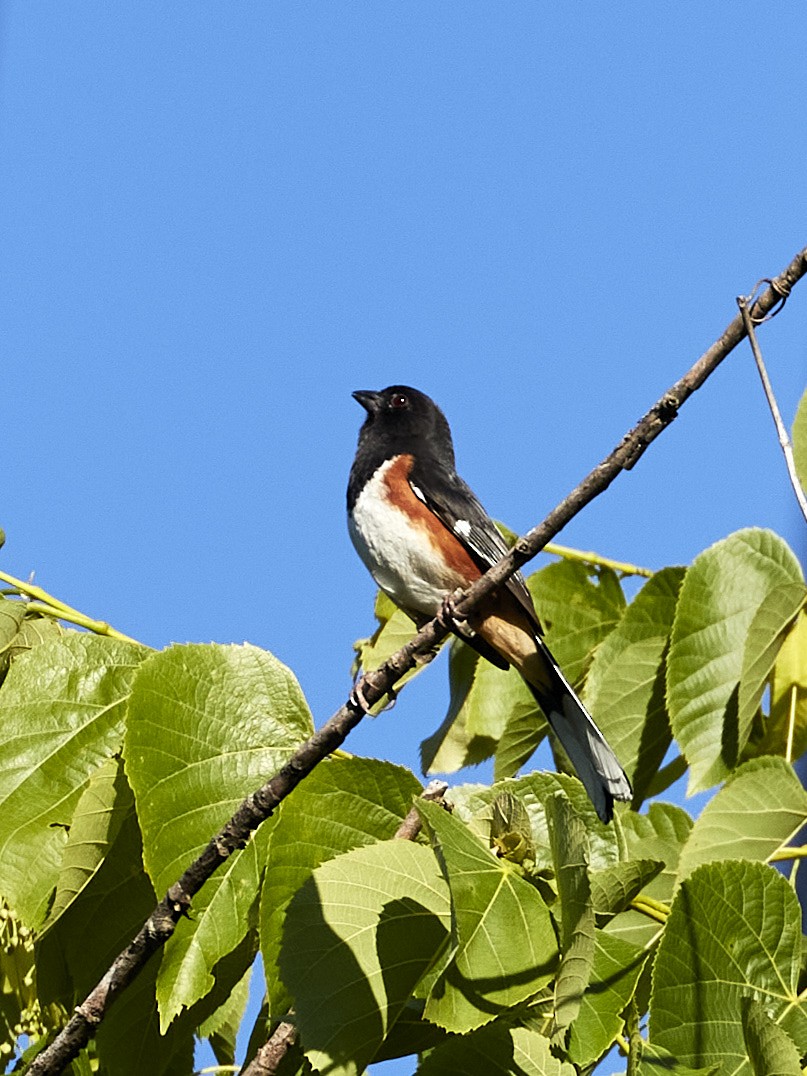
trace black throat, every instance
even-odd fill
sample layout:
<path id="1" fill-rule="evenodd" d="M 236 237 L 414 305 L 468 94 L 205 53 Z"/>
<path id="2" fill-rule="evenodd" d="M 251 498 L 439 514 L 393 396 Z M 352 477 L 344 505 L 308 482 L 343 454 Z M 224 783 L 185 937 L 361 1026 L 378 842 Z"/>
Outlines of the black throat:
<path id="1" fill-rule="evenodd" d="M 350 473 L 347 491 L 347 506 L 350 513 L 364 487 L 384 462 L 400 455 L 411 455 L 414 460 L 413 474 L 434 471 L 452 474 L 455 466 L 454 449 L 449 426 L 442 412 L 432 400 L 424 394 L 407 386 L 392 386 L 379 393 L 357 393 L 356 397 L 369 412 L 360 430 L 357 452 Z"/>

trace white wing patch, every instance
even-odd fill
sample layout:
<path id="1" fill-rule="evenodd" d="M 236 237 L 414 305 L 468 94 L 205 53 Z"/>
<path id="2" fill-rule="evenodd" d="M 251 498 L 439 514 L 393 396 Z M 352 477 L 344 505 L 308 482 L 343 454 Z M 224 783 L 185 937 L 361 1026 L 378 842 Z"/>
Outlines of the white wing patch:
<path id="1" fill-rule="evenodd" d="M 454 532 L 463 538 L 468 539 L 470 536 L 472 528 L 469 520 L 459 519 L 454 523 L 453 528 Z"/>
<path id="2" fill-rule="evenodd" d="M 427 503 L 426 498 L 423 492 L 420 488 L 410 481 L 410 486 L 413 492 L 417 498 L 425 504 Z"/>

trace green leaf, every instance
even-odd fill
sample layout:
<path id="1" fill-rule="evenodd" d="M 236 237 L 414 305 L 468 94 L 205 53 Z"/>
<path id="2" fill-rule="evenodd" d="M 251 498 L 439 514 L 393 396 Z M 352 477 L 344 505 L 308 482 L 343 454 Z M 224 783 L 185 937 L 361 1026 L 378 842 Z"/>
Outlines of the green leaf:
<path id="1" fill-rule="evenodd" d="M 556 792 L 546 803 L 551 846 L 560 905 L 561 926 L 560 937 L 561 960 L 555 980 L 554 1025 L 555 1031 L 565 1030 L 576 1018 L 591 975 L 595 949 L 595 928 L 589 876 L 587 842 L 584 824 L 562 792 Z"/>
<path id="2" fill-rule="evenodd" d="M 193 1056 L 195 1031 L 233 995 L 256 954 L 255 938 L 248 936 L 233 953 L 228 954 L 216 967 L 216 986 L 208 996 L 176 1020 L 162 1034 L 155 1016 L 157 961 L 149 961 L 146 966 L 109 1009 L 97 1034 L 97 1041 L 103 1072 L 120 1076 L 138 1076 L 162 1074 L 166 1076 L 185 1076 L 194 1071 Z"/>
<path id="3" fill-rule="evenodd" d="M 611 569 L 593 567 L 577 561 L 564 560 L 549 565 L 529 577 L 528 583 L 540 620 L 546 631 L 546 641 L 569 681 L 576 685 L 582 681 L 595 649 L 618 624 L 626 608 L 626 600 L 617 576 Z"/>
<path id="4" fill-rule="evenodd" d="M 807 821 L 807 793 L 790 765 L 780 758 L 768 756 L 753 760 L 740 767 L 708 803 L 695 823 L 681 854 L 679 865 L 679 880 L 685 879 L 701 864 L 725 859 L 765 861 L 789 843 Z"/>
<path id="5" fill-rule="evenodd" d="M 120 769 L 110 784 L 106 764 L 93 778 L 97 793 L 115 816 L 114 826 L 107 829 L 104 854 L 95 868 L 85 875 L 73 897 L 49 923 L 37 942 L 37 974 L 42 1003 L 57 1002 L 69 1010 L 92 989 L 118 954 L 137 932 L 156 903 L 154 891 L 142 867 L 142 846 L 132 793 Z"/>
<path id="6" fill-rule="evenodd" d="M 215 984 L 214 968 L 223 957 L 234 950 L 249 930 L 257 926 L 259 888 L 266 857 L 269 827 L 263 826 L 253 836 L 246 848 L 230 857 L 214 876 L 215 884 L 208 883 L 194 901 L 192 917 L 181 920 L 163 950 L 157 984 L 157 998 L 160 1010 L 160 1028 L 163 1033 L 174 1018 L 210 992 Z"/>
<path id="7" fill-rule="evenodd" d="M 557 960 L 557 943 L 548 909 L 538 892 L 508 861 L 497 859 L 462 822 L 434 804 L 420 800 L 416 806 L 431 837 L 451 893 L 453 928 L 457 946 L 453 960 L 431 993 L 424 1015 L 449 1031 L 467 1032 L 491 1020 L 494 1016 L 532 995 L 551 979 Z"/>
<path id="8" fill-rule="evenodd" d="M 374 1064 L 390 1059 L 408 1056 L 415 1053 L 423 1054 L 449 1037 L 444 1030 L 426 1021 L 423 1017 L 424 1001 L 418 997 L 406 1004 L 401 1014 L 389 1031 L 373 1060 Z M 422 980 L 418 988 L 419 992 L 426 980 Z"/>
<path id="9" fill-rule="evenodd" d="M 21 601 L 13 600 L 0 596 L 0 680 L 4 676 L 8 668 L 11 657 L 10 651 L 13 641 L 17 636 L 26 614 L 26 605 Z"/>
<path id="10" fill-rule="evenodd" d="M 807 613 L 802 612 L 786 636 L 774 664 L 771 688 L 771 713 L 753 744 L 753 751 L 757 754 L 782 754 L 790 761 L 800 758 L 807 748 Z"/>
<path id="11" fill-rule="evenodd" d="M 807 391 L 804 392 L 798 405 L 792 428 L 792 437 L 795 467 L 802 489 L 807 491 Z"/>
<path id="12" fill-rule="evenodd" d="M 354 850 L 320 865 L 296 894 L 288 909 L 281 953 L 281 974 L 295 998 L 295 1009 L 305 1052 L 316 1070 L 326 1070 L 333 1075 L 358 1076 L 374 1057 L 390 1028 L 396 1023 L 420 978 L 439 957 L 449 942 L 450 907 L 448 890 L 431 849 L 409 841 L 393 840 Z"/>
<path id="13" fill-rule="evenodd" d="M 487 1076 L 577 1076 L 573 1066 L 554 1057 L 551 1052 L 549 1040 L 537 1032 L 526 1028 L 513 1028 L 497 1023 L 464 1036 L 452 1038 L 430 1052 L 417 1068 L 417 1076 L 479 1076 L 483 1073 Z"/>
<path id="14" fill-rule="evenodd" d="M 155 1017 L 155 982 L 158 966 L 156 961 L 150 961 L 110 1007 L 96 1034 L 96 1044 L 103 1071 L 119 1076 L 188 1076 L 193 1070 L 194 1031 L 187 1023 L 177 1022 L 162 1035 Z"/>
<path id="15" fill-rule="evenodd" d="M 0 719 L 4 732 L 0 750 L 0 890 L 25 923 L 37 927 L 45 920 L 57 879 L 73 813 L 90 775 L 121 746 L 127 696 L 137 667 L 148 652 L 144 648 L 110 638 L 75 633 L 43 644 L 14 660 L 0 692 Z"/>
<path id="16" fill-rule="evenodd" d="M 375 598 L 374 614 L 378 622 L 378 627 L 370 637 L 358 640 L 354 643 L 355 661 L 354 673 L 375 670 L 413 638 L 417 631 L 415 624 L 409 616 L 397 607 L 393 601 L 382 591 L 378 591 Z"/>
<path id="17" fill-rule="evenodd" d="M 655 1043 L 644 1042 L 641 1049 L 641 1056 L 638 1066 L 636 1076 L 717 1076 L 719 1065 L 713 1065 L 703 1068 L 694 1069 L 681 1063 L 676 1057 L 658 1047 Z"/>
<path id="18" fill-rule="evenodd" d="M 588 986 L 582 998 L 579 1015 L 570 1028 L 568 1056 L 578 1066 L 585 1067 L 603 1055 L 613 1044 L 617 1035 L 623 1030 L 624 1022 L 621 1015 L 633 996 L 648 955 L 646 951 L 619 938 L 598 930 L 595 934 L 595 948 L 593 965 Z"/>
<path id="19" fill-rule="evenodd" d="M 652 779 L 646 793 L 647 798 L 658 796 L 668 789 L 685 774 L 688 768 L 687 763 L 683 756 L 679 754 L 674 756 L 671 760 L 663 765 Z"/>
<path id="20" fill-rule="evenodd" d="M 617 862 L 620 858 L 617 833 L 614 825 L 601 823 L 580 781 L 561 773 L 537 772 L 514 779 L 508 779 L 488 787 L 470 788 L 464 796 L 460 789 L 451 789 L 449 798 L 458 809 L 457 813 L 470 824 L 473 830 L 485 838 L 490 834 L 493 802 L 504 793 L 510 794 L 524 805 L 531 824 L 536 870 L 553 869 L 546 803 L 559 789 L 565 794 L 577 815 L 583 819 L 589 842 L 589 856 L 592 867 L 600 868 Z"/>
<path id="21" fill-rule="evenodd" d="M 750 997 L 745 997 L 742 1004 L 743 1028 L 746 1046 L 755 1076 L 803 1076 L 799 1053 L 793 1041 L 782 1028 L 772 1021 L 761 1004 Z"/>
<path id="22" fill-rule="evenodd" d="M 666 655 L 680 589 L 685 573 L 684 568 L 670 567 L 658 572 L 641 589 L 614 630 L 605 638 L 597 650 L 587 677 L 584 700 L 629 776 L 634 790 L 634 803 L 642 802 L 670 744 L 671 732 L 665 697 Z"/>
<path id="23" fill-rule="evenodd" d="M 285 762 L 297 745 L 314 731 L 311 716 L 300 688 L 291 671 L 269 653 L 251 645 L 179 645 L 154 655 L 144 663 L 133 686 L 125 748 L 126 769 L 135 795 L 143 834 L 145 865 L 158 891 L 165 890 L 231 815 L 244 796 L 260 785 Z"/>
<path id="24" fill-rule="evenodd" d="M 646 815 L 627 813 L 621 817 L 631 859 L 649 858 L 665 863 L 664 869 L 646 888 L 646 892 L 656 900 L 667 902 L 671 901 L 675 890 L 679 863 L 682 851 L 692 831 L 693 821 L 684 809 L 669 803 L 652 803 Z"/>
<path id="25" fill-rule="evenodd" d="M 526 806 L 509 791 L 498 793 L 492 804 L 491 843 L 500 857 L 516 863 L 535 862 L 535 851 L 532 836 L 532 824 Z"/>
<path id="26" fill-rule="evenodd" d="M 251 971 L 251 967 L 242 977 L 222 1005 L 201 1024 L 198 1030 L 199 1037 L 208 1039 L 220 1066 L 235 1065 L 236 1039 L 248 1002 Z"/>
<path id="27" fill-rule="evenodd" d="M 694 822 L 681 807 L 667 803 L 653 803 L 645 816 L 630 811 L 620 816 L 627 842 L 630 860 L 639 860 L 646 857 L 664 863 L 664 869 L 642 890 L 646 895 L 658 901 L 670 903 L 674 894 L 681 851 L 689 836 Z M 616 916 L 607 926 L 608 933 L 640 947 L 649 945 L 659 933 L 659 926 L 638 912 L 629 909 Z"/>
<path id="28" fill-rule="evenodd" d="M 421 791 L 421 785 L 409 770 L 383 761 L 355 757 L 327 759 L 318 766 L 281 806 L 271 837 L 268 863 L 261 896 L 261 942 L 271 1014 L 277 1018 L 288 1010 L 290 999 L 279 974 L 278 965 L 285 914 L 292 897 L 320 864 L 355 848 L 391 838 L 410 808 L 414 797 Z"/>
<path id="29" fill-rule="evenodd" d="M 801 1053 L 807 1050 L 807 1012 L 797 990 L 801 957 L 801 913 L 798 900 L 783 875 L 760 863 L 727 861 L 700 866 L 680 887 L 656 957 L 650 1012 L 651 1040 L 691 1067 L 718 1063 L 736 1076 L 747 1076 L 754 1071 L 747 1058 L 742 1019 L 743 998 L 751 995 L 762 1003 L 769 1017 L 795 1040 Z"/>
<path id="30" fill-rule="evenodd" d="M 771 591 L 784 584 L 803 582 L 801 570 L 795 556 L 783 540 L 767 530 L 750 529 L 737 532 L 699 554 L 686 574 L 679 597 L 667 667 L 668 704 L 674 734 L 690 764 L 689 794 L 708 788 L 727 776 L 736 764 L 739 755 L 738 694 L 747 634 L 760 604 Z"/>
<path id="31" fill-rule="evenodd" d="M 748 629 L 740 679 L 738 701 L 738 743 L 740 750 L 744 749 L 750 735 L 753 721 L 758 709 L 771 672 L 789 628 L 804 605 L 807 589 L 803 583 L 789 583 L 774 588 L 763 599 L 754 616 Z M 781 744 L 781 754 L 785 749 L 785 744 Z"/>
<path id="32" fill-rule="evenodd" d="M 411 618 L 396 606 L 394 602 L 381 591 L 376 594 L 374 613 L 379 625 L 371 637 L 358 640 L 352 645 L 355 653 L 352 672 L 355 677 L 362 673 L 377 669 L 413 638 L 417 631 L 416 626 Z M 398 680 L 395 687 L 399 688 L 417 675 L 425 666 L 417 663 Z M 388 704 L 387 700 L 382 699 L 371 709 L 370 713 L 379 714 Z"/>
<path id="33" fill-rule="evenodd" d="M 646 859 L 621 862 L 591 873 L 591 896 L 598 923 L 606 921 L 629 907 L 631 901 L 644 890 L 662 871 L 665 865 L 662 861 Z"/>
<path id="34" fill-rule="evenodd" d="M 21 1032 L 35 1038 L 44 1030 L 39 1026 L 41 1017 L 37 996 L 33 933 L 19 922 L 10 909 L 3 904 L 0 908 L 0 1044 L 7 1044 L 7 1049 L 15 1044 Z M 3 1061 L 5 1070 L 8 1056 Z"/>
<path id="35" fill-rule="evenodd" d="M 448 711 L 440 727 L 421 744 L 421 763 L 425 773 L 453 772 L 460 768 L 480 762 L 492 755 L 509 721 L 516 715 L 530 715 L 534 726 L 545 728 L 532 695 L 515 669 L 502 670 L 493 665 L 461 640 L 453 639 L 449 653 L 450 701 Z"/>
<path id="36" fill-rule="evenodd" d="M 164 892 L 232 815 L 244 796 L 263 784 L 286 761 L 300 741 L 311 734 L 313 722 L 299 686 L 289 669 L 267 652 L 252 646 L 209 645 L 174 646 L 144 662 L 133 686 L 125 748 L 126 770 L 135 795 L 143 836 L 145 866 L 158 892 Z M 192 918 L 182 920 L 163 952 L 157 991 L 163 1029 L 183 1009 L 208 993 L 214 984 L 213 966 L 240 942 L 248 928 L 261 877 L 269 826 L 263 826 L 244 849 L 230 856 L 194 899 Z"/>
<path id="37" fill-rule="evenodd" d="M 66 629 L 57 621 L 48 617 L 28 613 L 23 617 L 18 631 L 8 642 L 0 656 L 0 683 L 2 683 L 9 668 L 17 658 L 44 643 L 55 641 L 67 634 L 73 635 L 78 633 L 71 629 Z"/>
<path id="38" fill-rule="evenodd" d="M 494 759 L 494 779 L 498 781 L 515 776 L 524 764 L 528 761 L 547 734 L 548 724 L 533 699 L 531 708 L 521 707 L 514 707 L 503 733 L 497 744 Z"/>
<path id="39" fill-rule="evenodd" d="M 112 758 L 103 763 L 90 778 L 78 802 L 65 846 L 53 904 L 44 928 L 48 929 L 90 882 L 99 868 L 133 805 L 132 795 L 125 778 L 120 758 Z"/>

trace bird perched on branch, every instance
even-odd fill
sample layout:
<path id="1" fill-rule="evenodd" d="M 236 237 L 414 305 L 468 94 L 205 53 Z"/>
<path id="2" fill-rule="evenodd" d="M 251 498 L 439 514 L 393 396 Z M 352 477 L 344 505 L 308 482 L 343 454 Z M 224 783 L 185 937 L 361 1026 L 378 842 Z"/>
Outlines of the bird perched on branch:
<path id="1" fill-rule="evenodd" d="M 428 396 L 410 387 L 396 384 L 381 391 L 357 391 L 352 394 L 366 411 L 347 489 L 348 523 L 352 543 L 379 587 L 418 624 L 447 613 L 454 632 L 492 663 L 504 669 L 513 664 L 524 679 L 560 741 L 603 822 L 612 818 L 614 800 L 630 800 L 633 791 L 617 758 L 570 685 L 543 640 L 538 618 L 523 576 L 517 572 L 466 619 L 452 618 L 449 594 L 470 585 L 508 552 L 502 535 L 467 484 L 457 475 L 451 432 L 444 414 Z"/>

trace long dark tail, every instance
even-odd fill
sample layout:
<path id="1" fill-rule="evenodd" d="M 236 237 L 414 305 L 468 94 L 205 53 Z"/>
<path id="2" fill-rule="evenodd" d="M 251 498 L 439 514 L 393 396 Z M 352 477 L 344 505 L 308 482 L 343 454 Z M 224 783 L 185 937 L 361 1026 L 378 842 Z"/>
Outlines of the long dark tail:
<path id="1" fill-rule="evenodd" d="M 534 671 L 529 664 L 522 670 L 522 674 L 571 761 L 601 820 L 606 823 L 612 819 L 614 800 L 629 801 L 632 797 L 631 785 L 615 754 L 567 680 L 540 635 L 536 640 L 538 651 L 536 656 L 541 666 L 539 675 L 528 675 Z"/>

